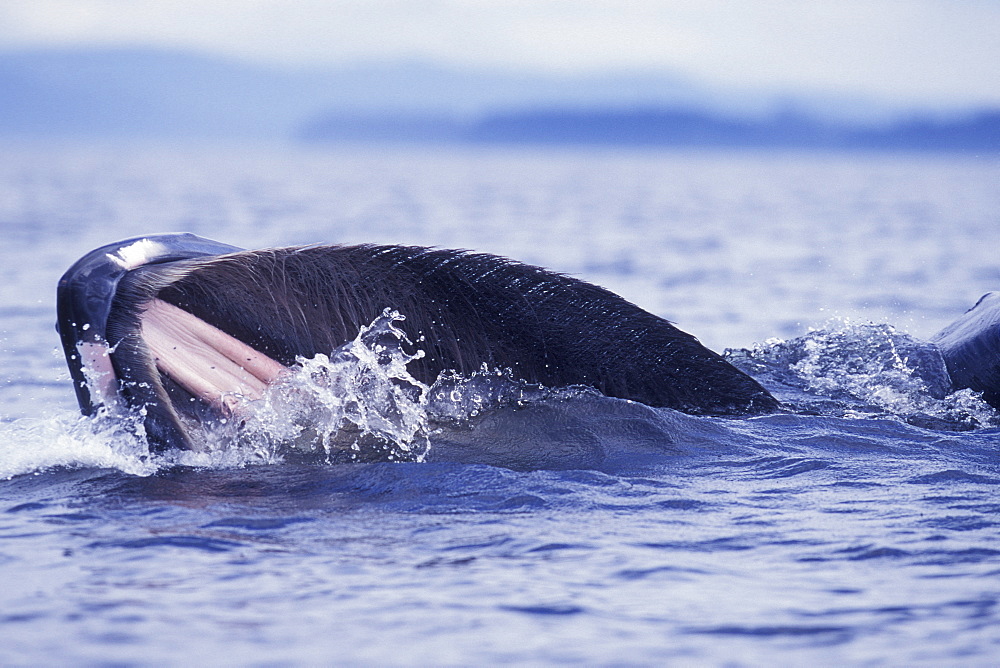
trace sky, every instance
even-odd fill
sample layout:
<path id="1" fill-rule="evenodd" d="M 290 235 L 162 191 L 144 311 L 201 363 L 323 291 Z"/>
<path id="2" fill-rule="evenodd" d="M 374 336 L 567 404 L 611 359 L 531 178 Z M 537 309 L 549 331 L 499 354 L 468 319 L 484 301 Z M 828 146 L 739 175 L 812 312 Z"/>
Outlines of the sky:
<path id="1" fill-rule="evenodd" d="M 1000 104 L 1000 0 L 204 0 L 0 0 L 0 49 L 76 46 L 146 46 L 189 49 L 284 67 L 336 66 L 353 63 L 419 59 L 462 68 L 483 67 L 574 75 L 625 69 L 673 72 L 713 85 L 750 89 L 801 91 L 878 97 L 904 103 L 957 105 Z"/>

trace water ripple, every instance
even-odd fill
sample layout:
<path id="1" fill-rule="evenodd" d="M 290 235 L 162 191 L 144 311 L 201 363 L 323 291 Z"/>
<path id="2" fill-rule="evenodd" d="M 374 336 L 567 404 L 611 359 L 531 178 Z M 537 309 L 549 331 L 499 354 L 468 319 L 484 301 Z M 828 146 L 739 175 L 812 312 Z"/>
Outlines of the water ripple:
<path id="1" fill-rule="evenodd" d="M 239 543 L 221 539 L 187 535 L 174 535 L 170 536 L 161 536 L 139 539 L 112 541 L 101 541 L 90 543 L 87 547 L 96 548 L 115 548 L 138 549 L 164 547 L 190 549 L 208 552 L 226 552 L 243 545 Z"/>

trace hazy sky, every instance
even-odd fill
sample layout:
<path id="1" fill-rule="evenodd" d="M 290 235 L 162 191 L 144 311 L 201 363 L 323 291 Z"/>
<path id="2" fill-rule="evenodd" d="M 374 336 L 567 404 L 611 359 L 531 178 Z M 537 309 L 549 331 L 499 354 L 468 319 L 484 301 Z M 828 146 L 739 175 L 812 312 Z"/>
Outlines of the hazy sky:
<path id="1" fill-rule="evenodd" d="M 954 103 L 1000 103 L 1000 0 L 689 0 L 0 0 L 0 48 L 66 45 L 148 45 L 190 48 L 283 65 L 337 64 L 356 60 L 427 59 L 457 66 L 494 66 L 576 73 L 625 68 L 668 69 L 719 84 L 873 95 L 900 101 Z"/>

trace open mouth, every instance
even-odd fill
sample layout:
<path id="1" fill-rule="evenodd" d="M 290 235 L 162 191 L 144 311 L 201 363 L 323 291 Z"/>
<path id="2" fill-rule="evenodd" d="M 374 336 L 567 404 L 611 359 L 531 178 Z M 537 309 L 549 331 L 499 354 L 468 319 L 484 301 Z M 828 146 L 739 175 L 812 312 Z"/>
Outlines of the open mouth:
<path id="1" fill-rule="evenodd" d="M 72 266 L 60 280 L 57 297 L 58 327 L 82 413 L 92 416 L 102 409 L 143 408 L 147 435 L 152 445 L 198 449 L 188 426 L 212 418 L 230 417 L 242 401 L 259 399 L 265 389 L 286 367 L 208 322 L 159 297 L 160 292 L 190 271 L 192 260 L 237 253 L 242 249 L 187 234 L 168 234 L 130 239 L 93 250 Z"/>

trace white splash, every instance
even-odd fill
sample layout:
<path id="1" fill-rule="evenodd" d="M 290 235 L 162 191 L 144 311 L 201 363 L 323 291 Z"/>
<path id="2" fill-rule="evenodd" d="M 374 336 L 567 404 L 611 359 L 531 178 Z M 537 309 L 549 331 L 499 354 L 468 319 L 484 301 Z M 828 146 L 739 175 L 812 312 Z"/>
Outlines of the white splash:
<path id="1" fill-rule="evenodd" d="M 431 437 L 441 425 L 460 426 L 483 412 L 550 398 L 555 391 L 512 378 L 509 372 L 484 367 L 468 377 L 446 371 L 430 387 L 412 376 L 406 365 L 424 356 L 421 350 L 409 353 L 403 347 L 413 345 L 397 325 L 406 317 L 388 308 L 370 326 L 363 327 L 356 338 L 329 354 L 297 359 L 296 367 L 266 390 L 263 398 L 240 406 L 241 423 L 220 434 L 208 451 L 236 446 L 258 462 L 276 461 L 289 454 L 323 454 L 329 462 L 358 461 L 423 461 L 431 449 Z"/>
<path id="2" fill-rule="evenodd" d="M 305 453 L 322 452 L 331 460 L 360 461 L 374 459 L 402 461 L 422 461 L 430 447 L 426 398 L 429 387 L 412 376 L 406 368 L 408 363 L 423 356 L 422 350 L 409 354 L 402 347 L 411 343 L 397 324 L 405 317 L 387 308 L 370 326 L 362 328 L 356 338 L 328 355 L 320 354 L 310 359 L 299 357 L 292 372 L 268 388 L 261 400 L 246 403 L 241 413 L 246 416 L 239 429 L 238 439 L 243 447 L 250 447 L 261 459 L 271 459 L 290 449 Z"/>
<path id="3" fill-rule="evenodd" d="M 972 428 L 993 426 L 999 423 L 997 413 L 972 390 L 952 391 L 943 357 L 935 346 L 898 331 L 889 325 L 836 320 L 803 336 L 787 341 L 772 339 L 749 350 L 731 350 L 726 352 L 727 360 L 766 383 L 777 383 L 777 387 L 796 388 L 815 398 L 828 398 L 835 402 L 839 413 L 847 417 L 871 417 L 874 410 L 920 423 L 926 418 L 939 421 L 946 428 Z"/>
<path id="4" fill-rule="evenodd" d="M 69 412 L 48 418 L 23 418 L 7 423 L 0 424 L 0 479 L 8 479 L 14 476 L 39 472 L 56 467 L 116 469 L 129 474 L 142 476 L 151 475 L 162 467 L 163 463 L 150 456 L 145 439 L 132 420 L 109 419 L 104 416 L 89 419 Z"/>

